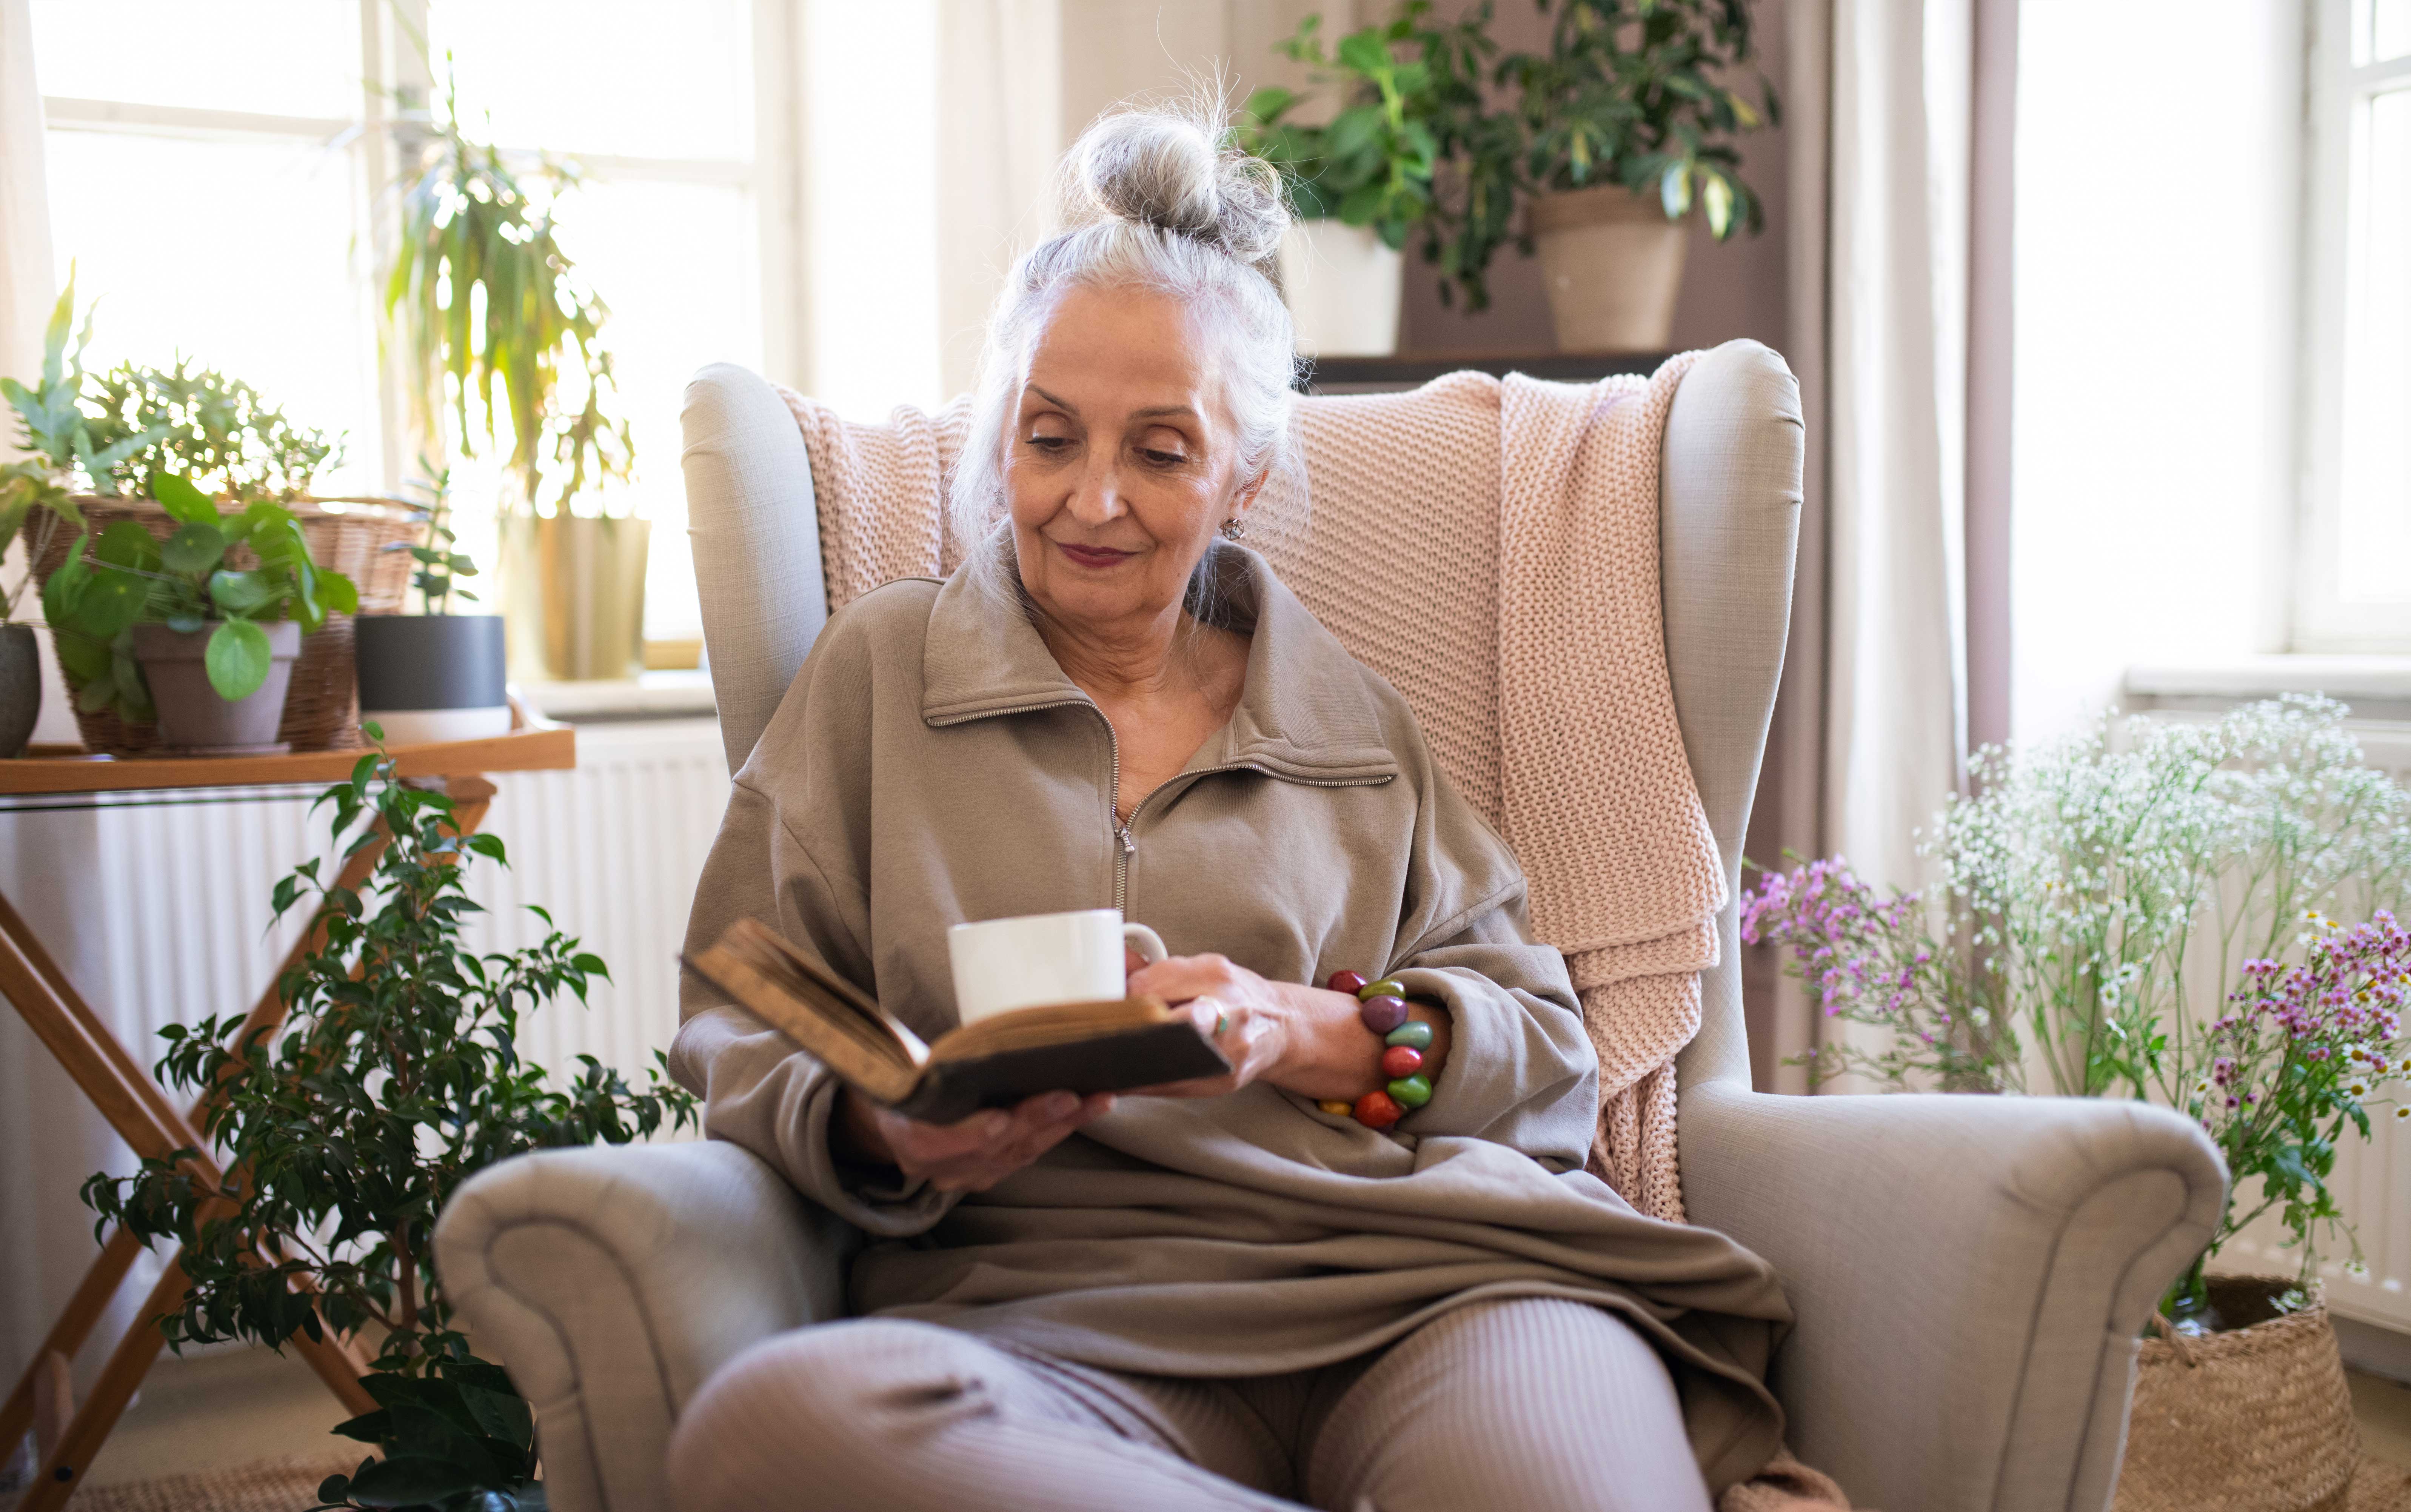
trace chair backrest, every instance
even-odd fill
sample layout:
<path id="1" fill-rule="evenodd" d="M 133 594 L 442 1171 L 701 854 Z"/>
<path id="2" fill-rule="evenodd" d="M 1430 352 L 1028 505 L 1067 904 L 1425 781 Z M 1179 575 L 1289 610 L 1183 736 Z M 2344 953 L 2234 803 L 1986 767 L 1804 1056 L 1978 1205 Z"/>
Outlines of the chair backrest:
<path id="1" fill-rule="evenodd" d="M 1397 584 L 1396 613 L 1416 613 L 1415 586 L 1485 558 L 1479 536 L 1494 538 L 1499 475 L 1496 402 L 1483 448 L 1478 380 L 1444 380 L 1415 394 L 1314 399 L 1300 404 L 1307 492 L 1267 492 L 1250 538 L 1305 603 L 1410 701 L 1442 763 L 1477 808 L 1498 815 L 1496 639 L 1470 632 L 1471 619 L 1496 624 L 1497 602 L 1454 592 L 1453 611 L 1469 616 L 1465 662 L 1439 668 L 1416 657 L 1340 580 L 1377 570 Z M 1781 665 L 1801 492 L 1802 437 L 1796 386 L 1778 356 L 1757 343 L 1732 342 L 1703 356 L 1684 379 L 1666 423 L 1660 493 L 1661 582 L 1669 668 L 1689 762 L 1734 891 L 1740 853 Z M 744 369 L 720 363 L 701 371 L 688 387 L 683 416 L 690 525 L 714 688 L 731 771 L 742 764 L 826 619 L 827 604 L 810 461 L 795 418 L 768 384 Z M 1703 976 L 1703 1028 L 1678 1065 L 1682 1084 L 1748 1076 L 1732 913 L 1727 909 L 1718 965 Z M 1381 430 L 1391 463 L 1377 472 L 1317 465 L 1318 434 Z M 1321 525 L 1306 496 L 1325 502 Z"/>

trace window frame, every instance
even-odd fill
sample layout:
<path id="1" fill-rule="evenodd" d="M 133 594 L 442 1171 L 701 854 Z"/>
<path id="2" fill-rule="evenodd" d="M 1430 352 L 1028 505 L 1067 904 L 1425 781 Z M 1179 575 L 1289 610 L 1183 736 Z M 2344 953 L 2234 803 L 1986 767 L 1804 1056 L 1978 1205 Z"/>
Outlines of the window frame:
<path id="1" fill-rule="evenodd" d="M 373 307 L 377 270 L 391 267 L 398 232 L 388 193 L 417 134 L 406 116 L 425 110 L 432 86 L 425 64 L 408 37 L 427 35 L 428 0 L 358 0 L 360 111 L 351 118 L 300 116 L 43 95 L 44 129 L 122 133 L 182 140 L 276 139 L 350 150 L 355 234 L 365 233 L 373 254 L 358 276 L 369 278 Z M 755 118 L 753 159 L 684 158 L 579 154 L 556 148 L 556 155 L 575 155 L 583 179 L 598 183 L 651 182 L 743 188 L 754 199 L 764 363 L 768 374 L 808 382 L 802 210 L 798 99 L 800 26 L 795 0 L 752 0 Z M 399 494 L 425 444 L 411 416 L 406 374 L 393 353 L 385 353 L 376 374 L 379 485 L 387 494 Z M 506 158 L 538 162 L 536 148 L 499 142 Z"/>
<path id="2" fill-rule="evenodd" d="M 2362 155 L 2363 106 L 2377 95 L 2411 88 L 2411 54 L 2358 65 L 2356 29 L 2374 21 L 2374 0 L 2310 0 L 2306 56 L 2306 113 L 2303 164 L 2306 191 L 2301 278 L 2303 315 L 2300 392 L 2296 418 L 2300 487 L 2287 649 L 2299 653 L 2403 653 L 2411 650 L 2411 600 L 2346 602 L 2341 594 L 2343 430 L 2347 340 L 2360 213 L 2353 193 Z"/>

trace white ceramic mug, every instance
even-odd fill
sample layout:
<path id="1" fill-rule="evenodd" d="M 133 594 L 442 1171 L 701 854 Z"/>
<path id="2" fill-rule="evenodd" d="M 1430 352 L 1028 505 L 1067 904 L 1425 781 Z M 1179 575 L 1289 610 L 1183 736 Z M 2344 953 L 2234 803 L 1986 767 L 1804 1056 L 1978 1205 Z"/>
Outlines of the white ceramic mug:
<path id="1" fill-rule="evenodd" d="M 1048 1004 L 1120 999 L 1125 991 L 1123 951 L 1126 946 L 1149 962 L 1163 960 L 1168 952 L 1162 939 L 1147 925 L 1124 922 L 1118 910 L 1106 908 L 961 923 L 949 928 L 948 944 L 959 1020 L 963 1024 L 1018 1008 Z"/>

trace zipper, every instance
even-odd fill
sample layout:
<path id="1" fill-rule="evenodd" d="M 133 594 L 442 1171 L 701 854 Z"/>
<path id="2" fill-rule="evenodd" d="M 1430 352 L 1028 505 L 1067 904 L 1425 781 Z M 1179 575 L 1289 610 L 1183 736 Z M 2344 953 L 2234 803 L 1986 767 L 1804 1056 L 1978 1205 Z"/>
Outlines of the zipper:
<path id="1" fill-rule="evenodd" d="M 1386 776 L 1345 779 L 1306 779 L 1277 774 L 1253 762 L 1235 762 L 1176 774 L 1141 800 L 1126 821 L 1119 819 L 1118 748 L 1108 721 L 1109 750 L 1114 756 L 1110 813 L 1114 817 L 1113 830 L 1117 846 L 1115 858 L 1114 908 L 1126 913 L 1129 867 L 1137 847 L 1133 830 L 1142 814 L 1156 798 L 1169 790 L 1182 789 L 1204 776 L 1238 771 L 1252 771 L 1300 785 L 1326 788 L 1377 785 L 1391 779 Z"/>
<path id="2" fill-rule="evenodd" d="M 1113 907 L 1118 913 L 1125 913 L 1129 865 L 1136 847 L 1128 823 L 1120 815 L 1118 799 L 1119 774 L 1118 738 L 1109 718 L 1098 708 L 1099 718 L 1105 725 L 1108 741 L 1110 770 L 1108 801 L 1108 818 L 1114 841 Z M 1135 808 L 1131 817 L 1136 819 Z"/>
<path id="3" fill-rule="evenodd" d="M 1235 762 L 1177 774 L 1140 800 L 1126 822 L 1120 816 L 1118 741 L 1110 720 L 1092 700 L 1081 697 L 1016 709 L 1014 712 L 1033 712 L 1074 705 L 1090 709 L 1106 729 L 1109 756 L 1108 828 L 1113 855 L 1113 908 L 1127 915 L 1129 870 L 1137 846 L 1133 829 L 1140 815 L 1159 794 L 1206 775 L 1247 771 L 1302 785 L 1327 788 L 1376 785 L 1392 779 L 1390 775 L 1338 779 L 1313 779 L 1275 772 L 1254 762 Z M 968 722 L 985 715 L 970 714 L 937 722 L 941 727 Z"/>

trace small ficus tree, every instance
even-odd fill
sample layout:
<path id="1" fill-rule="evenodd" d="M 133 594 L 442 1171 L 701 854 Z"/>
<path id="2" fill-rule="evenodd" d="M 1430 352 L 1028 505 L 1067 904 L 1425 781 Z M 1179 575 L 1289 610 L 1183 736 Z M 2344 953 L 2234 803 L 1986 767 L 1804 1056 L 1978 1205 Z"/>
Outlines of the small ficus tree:
<path id="1" fill-rule="evenodd" d="M 380 750 L 321 796 L 344 857 L 384 846 L 361 889 L 324 884 L 314 859 L 275 885 L 277 917 L 312 899 L 323 942 L 281 981 L 287 1020 L 234 1044 L 237 1016 L 163 1029 L 162 1078 L 191 1092 L 217 1087 L 201 1132 L 219 1150 L 226 1184 L 212 1188 L 171 1159 L 149 1159 L 129 1178 L 95 1175 L 82 1193 L 101 1223 L 183 1243 L 189 1286 L 181 1312 L 160 1321 L 170 1345 L 242 1338 L 276 1348 L 299 1330 L 317 1340 L 324 1327 L 376 1343 L 369 1389 L 383 1408 L 337 1431 L 384 1446 L 387 1456 L 321 1488 L 327 1501 L 377 1506 L 486 1506 L 523 1488 L 533 1469 L 529 1415 L 500 1369 L 473 1356 L 430 1259 L 431 1229 L 449 1196 L 475 1172 L 527 1150 L 624 1141 L 693 1122 L 694 1100 L 654 1067 L 641 1091 L 588 1055 L 571 1084 L 558 1089 L 516 1050 L 524 1016 L 567 992 L 581 1001 L 606 964 L 557 928 L 528 949 L 477 955 L 461 945 L 463 923 L 479 910 L 466 886 L 475 859 L 507 863 L 498 836 L 458 833 L 447 797 L 398 782 Z"/>

